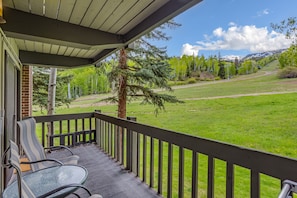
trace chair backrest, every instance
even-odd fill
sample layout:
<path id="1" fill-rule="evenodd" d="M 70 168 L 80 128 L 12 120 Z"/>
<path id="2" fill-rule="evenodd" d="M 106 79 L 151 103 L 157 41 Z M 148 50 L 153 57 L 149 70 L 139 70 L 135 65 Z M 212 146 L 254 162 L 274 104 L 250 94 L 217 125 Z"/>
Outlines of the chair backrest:
<path id="1" fill-rule="evenodd" d="M 10 156 L 8 162 L 8 164 L 1 164 L 5 166 L 5 167 L 10 166 L 8 167 L 13 167 L 16 171 L 17 176 L 18 188 L 18 192 L 19 198 L 37 198 L 28 186 L 22 177 L 22 173 L 20 167 L 20 160 L 19 149 L 17 145 L 11 140 L 10 139 L 10 144 L 9 148 L 5 151 L 3 158 L 4 159 L 9 150 L 10 152 Z M 102 198 L 102 196 L 98 194 L 91 195 L 90 191 L 84 186 L 83 185 L 72 183 L 74 184 L 71 184 L 65 185 L 44 194 L 39 197 L 47 197 L 51 195 L 67 188 L 83 188 L 88 193 L 90 197 L 88 198 Z M 78 197 L 79 197 L 76 193 L 72 193 Z"/>
<path id="2" fill-rule="evenodd" d="M 10 141 L 10 153 L 9 164 L 16 169 L 17 178 L 18 182 L 18 186 L 19 196 L 21 198 L 35 198 L 35 196 L 22 178 L 20 167 L 20 161 L 19 163 L 20 158 L 19 153 L 19 149 L 17 145 L 11 140 Z"/>
<path id="3" fill-rule="evenodd" d="M 30 162 L 31 161 L 35 161 L 42 160 L 46 159 L 46 156 L 44 150 L 37 137 L 36 130 L 36 122 L 34 118 L 27 118 L 29 119 L 22 120 L 17 122 L 18 125 L 20 129 L 20 142 Z M 47 167 L 46 162 L 42 163 L 39 163 L 31 164 L 32 171 L 35 171 Z"/>

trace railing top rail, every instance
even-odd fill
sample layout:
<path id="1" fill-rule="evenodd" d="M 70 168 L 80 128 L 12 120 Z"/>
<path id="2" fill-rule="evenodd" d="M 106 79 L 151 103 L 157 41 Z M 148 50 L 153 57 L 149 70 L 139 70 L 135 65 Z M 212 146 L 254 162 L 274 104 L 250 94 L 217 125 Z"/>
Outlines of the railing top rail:
<path id="1" fill-rule="evenodd" d="M 297 167 L 296 169 L 297 160 L 273 154 L 246 148 L 234 145 L 189 135 L 176 132 L 130 121 L 106 115 L 99 113 L 94 113 L 94 116 L 97 118 L 145 135 L 191 150 L 197 152 L 237 165 L 250 169 L 257 172 L 266 174 L 276 178 L 285 179 L 297 180 Z"/>
<path id="2" fill-rule="evenodd" d="M 66 114 L 52 115 L 38 116 L 34 116 L 35 119 L 37 123 L 46 122 L 51 122 L 63 120 L 72 120 L 77 119 L 90 118 L 94 117 L 94 113 L 92 112 L 87 112 L 89 113 L 84 113 L 70 114 Z"/>

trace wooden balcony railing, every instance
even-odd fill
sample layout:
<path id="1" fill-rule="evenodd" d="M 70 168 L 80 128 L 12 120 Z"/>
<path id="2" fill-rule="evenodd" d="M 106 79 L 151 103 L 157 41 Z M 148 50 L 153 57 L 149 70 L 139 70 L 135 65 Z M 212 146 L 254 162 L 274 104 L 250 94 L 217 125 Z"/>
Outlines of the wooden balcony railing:
<path id="1" fill-rule="evenodd" d="M 96 137 L 95 122 L 94 113 L 81 113 L 79 114 L 67 114 L 63 115 L 43 116 L 39 116 L 35 117 L 37 125 L 37 130 L 42 132 L 37 134 L 40 136 L 41 142 L 44 147 L 59 145 L 74 146 L 83 143 L 92 142 L 96 142 Z"/>
<path id="2" fill-rule="evenodd" d="M 281 189 L 281 182 L 286 179 L 297 181 L 297 160 L 279 156 L 263 152 L 192 136 L 138 123 L 132 118 L 129 120 L 120 119 L 96 112 L 92 113 L 35 117 L 38 123 L 42 123 L 42 139 L 44 145 L 46 141 L 45 122 L 50 122 L 53 126 L 57 122 L 58 130 L 54 130 L 51 136 L 59 139 L 51 141 L 49 137 L 50 143 L 69 145 L 74 145 L 86 142 L 96 142 L 104 152 L 117 161 L 133 173 L 149 186 L 165 197 L 206 197 L 210 198 L 217 197 L 250 197 L 254 198 L 261 197 L 276 197 Z M 86 123 L 81 126 L 89 126 L 78 129 L 78 122 L 84 123 L 84 119 L 89 121 Z"/>

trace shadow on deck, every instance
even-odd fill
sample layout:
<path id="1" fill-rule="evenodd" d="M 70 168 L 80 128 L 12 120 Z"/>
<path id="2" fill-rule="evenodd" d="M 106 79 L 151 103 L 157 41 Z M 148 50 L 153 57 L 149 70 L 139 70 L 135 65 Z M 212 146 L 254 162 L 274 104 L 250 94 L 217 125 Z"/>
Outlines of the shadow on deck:
<path id="1" fill-rule="evenodd" d="M 71 149 L 74 153 L 80 156 L 79 165 L 84 166 L 88 171 L 88 177 L 85 185 L 93 194 L 96 193 L 101 194 L 105 198 L 138 198 L 142 197 L 149 198 L 157 198 L 162 197 L 150 188 L 132 173 L 123 169 L 120 165 L 106 155 L 97 145 L 93 144 L 86 144 L 75 147 Z M 59 158 L 67 154 L 63 150 L 62 152 L 58 151 L 48 155 L 49 158 Z M 87 194 L 81 194 L 82 197 L 87 197 Z M 78 194 L 85 193 L 82 191 L 78 191 Z"/>

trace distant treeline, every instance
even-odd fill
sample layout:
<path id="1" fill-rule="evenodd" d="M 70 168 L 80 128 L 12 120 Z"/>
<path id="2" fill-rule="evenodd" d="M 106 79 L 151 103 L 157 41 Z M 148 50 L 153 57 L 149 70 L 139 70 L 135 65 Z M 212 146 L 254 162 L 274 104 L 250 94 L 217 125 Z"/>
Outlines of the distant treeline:
<path id="1" fill-rule="evenodd" d="M 257 72 L 260 69 L 277 58 L 276 56 L 272 56 L 256 60 L 249 59 L 242 62 L 239 60 L 230 61 L 222 60 L 216 56 L 211 56 L 207 58 L 203 56 L 184 56 L 180 57 L 173 57 L 168 60 L 172 69 L 171 78 L 172 84 L 180 84 L 193 83 L 197 81 L 228 79 L 238 75 L 245 75 Z M 111 70 L 111 68 L 117 66 L 117 61 L 110 61 L 103 64 L 99 67 L 84 67 L 80 68 L 63 70 L 58 71 L 58 75 L 63 76 L 69 76 L 69 82 L 63 86 L 68 98 L 75 98 L 86 95 L 104 93 L 112 91 L 113 83 L 109 81 L 108 74 Z"/>
<path id="2" fill-rule="evenodd" d="M 198 81 L 208 81 L 232 78 L 237 75 L 245 75 L 257 72 L 260 69 L 272 61 L 279 58 L 275 55 L 257 60 L 252 60 L 252 59 L 241 61 L 237 59 L 231 61 L 223 60 L 217 56 L 203 57 L 205 56 L 192 56 L 172 57 L 168 59 L 168 61 L 172 68 L 170 82 L 171 85 L 194 83 Z M 57 97 L 62 104 L 68 103 L 72 100 L 82 96 L 96 94 L 112 92 L 114 83 L 109 80 L 108 76 L 113 67 L 117 66 L 119 62 L 112 60 L 105 62 L 98 67 L 91 66 L 72 69 L 58 70 L 57 82 Z M 33 100 L 35 104 L 43 104 L 45 109 L 47 98 L 46 100 L 49 70 L 41 68 L 34 68 L 34 81 Z"/>

